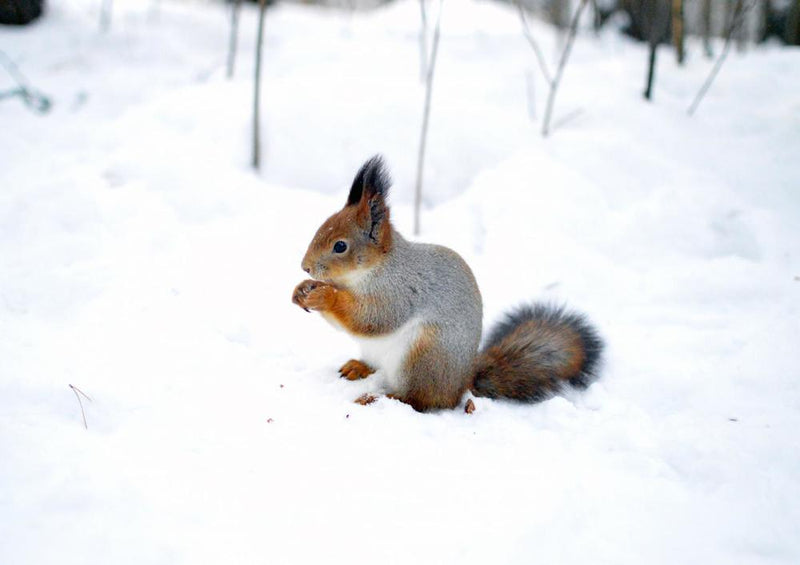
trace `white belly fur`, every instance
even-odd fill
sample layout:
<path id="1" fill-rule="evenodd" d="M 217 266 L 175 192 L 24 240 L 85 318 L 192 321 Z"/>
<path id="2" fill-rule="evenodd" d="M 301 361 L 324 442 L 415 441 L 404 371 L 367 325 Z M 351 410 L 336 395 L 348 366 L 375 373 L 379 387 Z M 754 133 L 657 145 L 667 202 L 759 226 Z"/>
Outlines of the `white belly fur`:
<path id="1" fill-rule="evenodd" d="M 421 320 L 415 318 L 407 322 L 393 333 L 378 337 L 359 337 L 355 338 L 362 350 L 362 360 L 369 365 L 383 373 L 389 392 L 401 392 L 406 387 L 402 379 L 401 370 L 402 365 L 410 349 L 417 339 L 421 326 Z"/>

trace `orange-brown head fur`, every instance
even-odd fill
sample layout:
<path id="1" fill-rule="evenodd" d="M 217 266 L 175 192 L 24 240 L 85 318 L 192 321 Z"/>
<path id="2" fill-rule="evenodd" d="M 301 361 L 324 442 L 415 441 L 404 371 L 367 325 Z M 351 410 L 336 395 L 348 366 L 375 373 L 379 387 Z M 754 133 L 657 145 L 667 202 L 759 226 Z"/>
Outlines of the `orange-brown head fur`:
<path id="1" fill-rule="evenodd" d="M 392 245 L 392 231 L 386 199 L 390 182 L 380 156 L 375 156 L 364 164 L 356 175 L 344 208 L 327 219 L 318 230 L 311 242 L 302 262 L 302 268 L 315 279 L 347 287 L 356 284 L 359 279 L 381 264 Z"/>

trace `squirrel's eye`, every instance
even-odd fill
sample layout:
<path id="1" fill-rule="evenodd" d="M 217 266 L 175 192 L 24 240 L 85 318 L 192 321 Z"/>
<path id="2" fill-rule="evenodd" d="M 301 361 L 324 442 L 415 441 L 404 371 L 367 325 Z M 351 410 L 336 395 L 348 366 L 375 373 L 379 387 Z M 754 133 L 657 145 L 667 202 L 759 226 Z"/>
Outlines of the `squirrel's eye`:
<path id="1" fill-rule="evenodd" d="M 339 254 L 344 253 L 347 249 L 347 244 L 343 241 L 338 241 L 333 245 L 333 250 L 334 252 Z"/>

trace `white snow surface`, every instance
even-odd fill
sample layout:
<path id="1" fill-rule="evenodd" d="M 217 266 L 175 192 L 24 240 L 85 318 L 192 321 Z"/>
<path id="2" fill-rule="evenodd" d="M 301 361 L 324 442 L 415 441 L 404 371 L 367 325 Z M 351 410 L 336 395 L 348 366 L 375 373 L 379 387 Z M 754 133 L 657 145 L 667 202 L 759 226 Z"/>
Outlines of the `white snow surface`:
<path id="1" fill-rule="evenodd" d="M 465 0 L 446 0 L 434 87 L 421 240 L 450 245 L 469 261 L 483 291 L 486 326 L 512 305 L 531 300 L 562 302 L 589 314 L 608 344 L 601 378 L 588 389 L 532 405 L 476 398 L 477 411 L 422 414 L 386 397 L 365 408 L 351 401 L 377 386 L 377 377 L 354 383 L 337 378 L 337 368 L 359 351 L 352 339 L 290 303 L 305 248 L 319 223 L 343 205 L 353 173 L 372 153 L 384 153 L 395 179 L 391 200 L 395 226 L 408 235 L 424 89 L 418 77 L 419 3 L 405 0 L 362 14 L 283 4 L 267 12 L 263 85 L 265 166 L 258 175 L 248 165 L 257 10 L 244 6 L 235 78 L 224 78 L 229 16 L 222 3 L 115 0 L 111 30 L 98 32 L 100 0 L 51 1 L 48 16 L 29 28 L 0 28 L 0 48 L 55 105 L 49 115 L 35 115 L 16 98 L 0 101 L 0 561 L 2 565 L 292 563 L 747 564 L 800 562 L 800 98 L 800 50 L 770 45 L 732 53 L 695 117 L 685 111 L 712 64 L 691 40 L 686 67 L 678 67 L 669 49 L 660 50 L 653 103 L 641 100 L 647 50 L 609 30 L 596 36 L 583 25 L 557 98 L 554 135 L 540 138 L 546 90 L 513 8 Z M 533 26 L 552 64 L 559 41 L 549 26 Z M 525 75 L 533 76 L 537 119 L 529 120 Z M 87 430 L 72 385 L 83 391 Z M 14 84 L 0 71 L 0 92 Z"/>

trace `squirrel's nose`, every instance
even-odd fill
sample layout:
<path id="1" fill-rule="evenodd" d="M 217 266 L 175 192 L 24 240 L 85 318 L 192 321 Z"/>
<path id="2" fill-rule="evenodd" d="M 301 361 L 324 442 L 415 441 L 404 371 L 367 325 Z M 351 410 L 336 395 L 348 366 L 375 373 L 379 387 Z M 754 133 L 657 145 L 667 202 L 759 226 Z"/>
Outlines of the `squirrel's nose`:
<path id="1" fill-rule="evenodd" d="M 302 267 L 302 268 L 306 273 L 310 274 L 311 268 L 308 266 L 304 264 L 300 266 Z"/>

